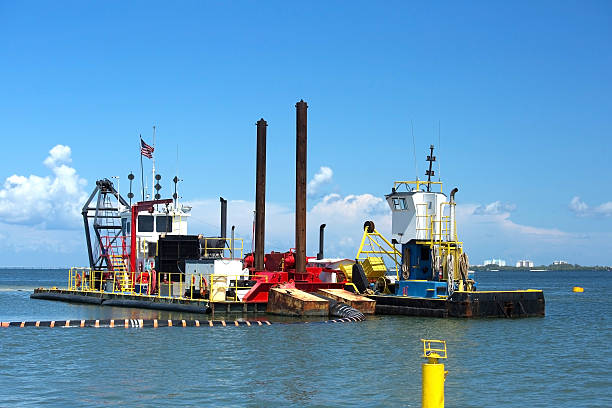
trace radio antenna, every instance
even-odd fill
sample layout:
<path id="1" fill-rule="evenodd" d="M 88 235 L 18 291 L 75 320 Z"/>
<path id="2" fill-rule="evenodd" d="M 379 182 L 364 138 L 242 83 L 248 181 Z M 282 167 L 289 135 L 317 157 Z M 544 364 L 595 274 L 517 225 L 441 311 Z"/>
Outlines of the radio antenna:
<path id="1" fill-rule="evenodd" d="M 415 165 L 415 169 L 416 181 L 418 181 L 418 164 L 416 158 L 416 149 L 414 133 L 413 121 L 411 119 L 411 130 L 413 145 L 413 156 Z"/>
<path id="2" fill-rule="evenodd" d="M 439 157 L 441 146 L 441 141 L 440 134 L 441 132 L 440 127 L 441 129 L 440 119 L 438 122 L 438 155 Z M 440 162 L 440 160 L 438 160 L 438 181 L 441 181 Z"/>
<path id="3" fill-rule="evenodd" d="M 153 125 L 153 140 L 152 165 L 152 169 L 151 192 L 152 198 L 155 198 L 153 193 L 154 189 L 155 181 L 155 172 L 156 174 L 155 165 L 155 152 L 154 152 L 156 144 L 156 127 L 157 126 Z"/>

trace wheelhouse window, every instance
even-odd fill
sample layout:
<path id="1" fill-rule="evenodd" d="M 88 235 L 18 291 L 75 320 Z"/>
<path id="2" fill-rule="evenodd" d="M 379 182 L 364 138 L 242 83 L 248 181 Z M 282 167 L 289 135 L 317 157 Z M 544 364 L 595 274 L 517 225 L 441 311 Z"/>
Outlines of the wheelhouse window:
<path id="1" fill-rule="evenodd" d="M 172 232 L 172 216 L 157 216 L 156 219 L 156 231 L 159 232 Z"/>
<path id="2" fill-rule="evenodd" d="M 150 215 L 139 215 L 138 218 L 138 232 L 153 232 L 154 230 L 154 217 Z"/>
<path id="3" fill-rule="evenodd" d="M 122 235 L 129 235 L 130 233 L 130 222 L 127 218 L 123 218 L 121 219 L 122 225 Z"/>
<path id="4" fill-rule="evenodd" d="M 403 198 L 396 197 L 392 199 L 393 201 L 393 203 L 394 209 L 399 210 L 406 210 L 407 208 L 406 204 L 406 200 Z"/>

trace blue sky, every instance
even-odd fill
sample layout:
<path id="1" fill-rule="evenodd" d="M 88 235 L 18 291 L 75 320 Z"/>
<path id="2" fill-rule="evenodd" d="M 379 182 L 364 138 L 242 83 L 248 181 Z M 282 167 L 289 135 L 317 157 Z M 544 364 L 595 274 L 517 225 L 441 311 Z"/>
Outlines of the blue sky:
<path id="1" fill-rule="evenodd" d="M 318 222 L 328 223 L 329 255 L 354 256 L 363 220 L 374 218 L 384 234 L 391 222 L 381 198 L 396 179 L 414 179 L 415 169 L 411 132 L 414 127 L 419 176 L 423 178 L 425 149 L 432 143 L 438 145 L 437 125 L 441 127 L 440 165 L 447 190 L 458 185 L 460 231 L 473 264 L 495 256 L 512 262 L 525 257 L 546 264 L 558 259 L 584 264 L 612 264 L 612 179 L 610 166 L 612 122 L 612 5 L 608 2 L 441 2 L 434 5 L 409 2 L 313 2 L 292 7 L 283 2 L 198 2 L 0 3 L 0 133 L 3 147 L 0 171 L 0 253 L 0 265 L 68 265 L 85 263 L 83 236 L 78 223 L 78 203 L 100 177 L 122 176 L 122 190 L 129 172 L 139 170 L 138 134 L 150 142 L 152 125 L 157 125 L 157 164 L 167 193 L 178 165 L 184 199 L 195 204 L 191 232 L 217 233 L 218 195 L 230 200 L 230 221 L 249 242 L 255 166 L 255 122 L 263 116 L 268 124 L 268 247 L 279 250 L 292 246 L 295 143 L 295 103 L 302 98 L 309 103 L 309 180 L 326 167 L 309 199 L 309 252 L 315 254 Z"/>

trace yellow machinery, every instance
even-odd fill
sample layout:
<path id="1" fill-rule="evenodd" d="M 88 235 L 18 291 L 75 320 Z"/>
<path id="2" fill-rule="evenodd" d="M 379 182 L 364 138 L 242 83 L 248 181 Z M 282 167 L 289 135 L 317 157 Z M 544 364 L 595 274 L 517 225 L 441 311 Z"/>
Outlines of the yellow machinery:
<path id="1" fill-rule="evenodd" d="M 387 268 L 382 257 L 387 256 L 394 263 L 397 276 L 399 278 L 398 272 L 401 259 L 401 255 L 394 245 L 375 229 L 375 224 L 371 221 L 366 221 L 364 225 L 364 231 L 358 252 L 355 258 L 362 266 L 367 277 L 370 282 L 374 282 L 384 278 L 387 274 Z"/>
<path id="2" fill-rule="evenodd" d="M 438 360 L 447 358 L 446 342 L 442 340 L 428 340 L 422 339 L 423 345 L 423 357 L 428 359 L 427 363 L 422 363 L 422 408 L 444 408 L 444 384 L 446 376 L 448 372 L 444 370 L 444 364 L 439 363 Z"/>

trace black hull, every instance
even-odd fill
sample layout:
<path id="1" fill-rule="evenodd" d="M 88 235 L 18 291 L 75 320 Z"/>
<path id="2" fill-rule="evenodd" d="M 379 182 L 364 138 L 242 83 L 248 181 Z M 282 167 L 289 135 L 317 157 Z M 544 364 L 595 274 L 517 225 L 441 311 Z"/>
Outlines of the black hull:
<path id="1" fill-rule="evenodd" d="M 542 291 L 528 290 L 526 291 L 494 291 L 472 292 L 455 292 L 449 299 L 435 299 L 382 295 L 372 295 L 367 297 L 376 300 L 375 313 L 381 315 L 402 315 L 428 317 L 485 318 L 489 317 L 506 318 L 540 317 L 545 316 L 545 299 Z M 30 297 L 34 299 L 54 300 L 75 303 L 108 306 L 125 307 L 204 314 L 213 312 L 246 313 L 265 313 L 266 303 L 218 302 L 160 297 L 147 297 L 114 293 L 101 293 L 55 289 L 36 289 Z"/>
<path id="2" fill-rule="evenodd" d="M 117 293 L 107 293 L 80 291 L 74 291 L 58 289 L 41 289 L 35 289 L 30 298 L 36 299 L 60 301 L 72 303 L 135 308 L 176 312 L 184 312 L 202 314 L 211 313 L 264 313 L 266 309 L 266 303 L 220 302 L 211 302 L 199 299 L 183 299 L 163 297 L 133 295 Z"/>
<path id="3" fill-rule="evenodd" d="M 449 299 L 431 299 L 411 297 L 379 295 L 367 296 L 376 301 L 376 314 L 401 315 L 429 317 L 483 318 L 493 317 L 498 318 L 508 318 L 541 317 L 545 316 L 545 303 L 543 291 L 528 290 L 526 291 L 494 291 L 472 292 L 455 292 Z"/>

